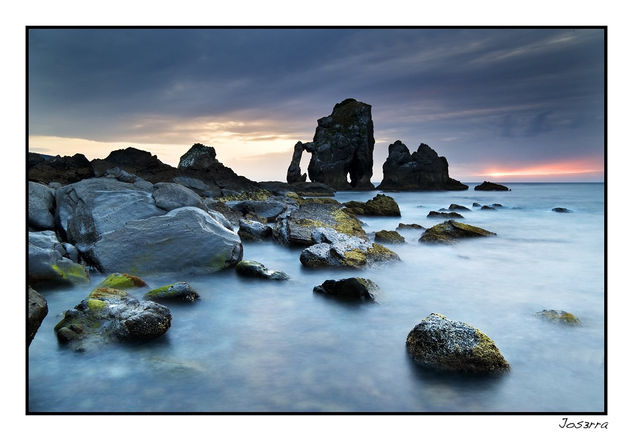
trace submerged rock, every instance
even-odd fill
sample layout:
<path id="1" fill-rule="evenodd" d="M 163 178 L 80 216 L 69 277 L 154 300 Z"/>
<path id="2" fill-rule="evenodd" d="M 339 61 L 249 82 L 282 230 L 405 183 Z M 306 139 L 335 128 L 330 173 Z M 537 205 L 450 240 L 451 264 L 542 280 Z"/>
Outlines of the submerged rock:
<path id="1" fill-rule="evenodd" d="M 357 215 L 374 216 L 389 216 L 400 217 L 401 215 L 399 207 L 395 200 L 391 197 L 382 194 L 378 194 L 372 199 L 364 203 L 356 201 L 350 201 L 344 203 L 348 210 Z"/>
<path id="2" fill-rule="evenodd" d="M 449 210 L 456 211 L 471 211 L 470 209 L 464 206 L 452 203 L 451 203 L 448 208 Z"/>
<path id="3" fill-rule="evenodd" d="M 418 241 L 424 242 L 451 243 L 458 239 L 492 236 L 497 234 L 480 228 L 451 220 L 436 225 L 426 230 Z"/>
<path id="4" fill-rule="evenodd" d="M 186 282 L 177 282 L 172 284 L 160 287 L 147 292 L 144 296 L 145 300 L 150 300 L 158 302 L 164 301 L 169 302 L 180 302 L 191 303 L 199 299 L 199 294 Z"/>
<path id="5" fill-rule="evenodd" d="M 494 183 L 488 181 L 484 181 L 483 183 L 476 186 L 475 186 L 474 190 L 479 191 L 509 191 L 511 190 L 507 187 L 503 185 Z"/>
<path id="6" fill-rule="evenodd" d="M 54 209 L 55 192 L 50 188 L 42 184 L 30 181 L 28 184 L 28 222 L 29 226 L 37 229 L 52 230 L 55 228 Z"/>
<path id="7" fill-rule="evenodd" d="M 107 276 L 98 286 L 99 287 L 122 289 L 145 287 L 147 283 L 138 277 L 125 273 L 114 273 Z"/>
<path id="8" fill-rule="evenodd" d="M 382 190 L 465 190 L 469 187 L 456 180 L 449 177 L 448 170 L 448 163 L 445 157 L 439 157 L 435 151 L 426 144 L 421 143 L 417 151 L 411 154 L 405 144 L 398 140 L 389 146 L 389 155 L 383 166 L 383 180 L 378 188 Z"/>
<path id="9" fill-rule="evenodd" d="M 374 302 L 380 290 L 378 286 L 371 280 L 357 277 L 349 278 L 337 280 L 327 280 L 313 289 L 314 293 L 319 294 L 339 300 L 358 302 Z"/>
<path id="10" fill-rule="evenodd" d="M 274 271 L 270 270 L 260 263 L 255 261 L 247 260 L 241 260 L 236 266 L 236 272 L 242 276 L 251 277 L 274 280 L 286 280 L 290 278 L 286 273 L 279 271 Z"/>
<path id="11" fill-rule="evenodd" d="M 444 212 L 430 211 L 427 216 L 427 218 L 446 218 L 450 219 L 457 218 L 462 218 L 464 217 L 460 214 L 456 212 Z"/>
<path id="12" fill-rule="evenodd" d="M 481 210 L 496 210 L 496 208 L 492 207 L 493 206 L 483 205 L 481 208 Z"/>
<path id="13" fill-rule="evenodd" d="M 481 207 L 481 204 L 476 202 L 475 202 L 471 205 L 474 207 Z"/>
<path id="14" fill-rule="evenodd" d="M 94 345 L 120 340 L 127 341 L 146 341 L 163 335 L 169 328 L 171 324 L 171 313 L 166 307 L 151 301 L 139 301 L 128 295 L 126 291 L 104 287 L 96 289 L 85 299 L 71 310 L 66 311 L 63 318 L 54 329 L 60 344 L 70 344 L 73 349 L 82 351 Z"/>
<path id="15" fill-rule="evenodd" d="M 570 313 L 565 311 L 549 310 L 544 310 L 537 313 L 537 316 L 543 319 L 560 324 L 564 325 L 573 326 L 580 326 L 581 324 L 580 320 L 574 315 Z"/>
<path id="16" fill-rule="evenodd" d="M 28 289 L 28 306 L 27 329 L 27 334 L 28 346 L 31 343 L 44 318 L 45 318 L 48 312 L 47 302 L 40 294 L 29 286 Z"/>
<path id="17" fill-rule="evenodd" d="M 422 226 L 414 223 L 410 224 L 399 223 L 396 229 L 426 229 Z"/>
<path id="18" fill-rule="evenodd" d="M 419 324 L 408 334 L 406 344 L 407 352 L 418 365 L 438 370 L 471 374 L 487 374 L 508 371 L 510 366 L 494 343 L 486 334 L 466 323 L 451 320 L 440 314 L 432 313 Z"/>
<path id="19" fill-rule="evenodd" d="M 562 213 L 571 213 L 572 211 L 566 208 L 562 207 L 557 207 L 552 209 L 553 212 Z"/>
<path id="20" fill-rule="evenodd" d="M 382 230 L 375 233 L 375 239 L 377 242 L 390 243 L 404 243 L 405 241 L 404 237 L 399 234 L 399 233 L 395 231 Z"/>

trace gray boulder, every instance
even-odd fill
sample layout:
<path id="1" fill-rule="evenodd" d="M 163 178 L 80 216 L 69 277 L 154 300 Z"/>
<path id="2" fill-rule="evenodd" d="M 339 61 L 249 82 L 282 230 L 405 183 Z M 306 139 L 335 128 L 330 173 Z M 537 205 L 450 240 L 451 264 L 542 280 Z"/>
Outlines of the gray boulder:
<path id="1" fill-rule="evenodd" d="M 54 232 L 50 231 L 44 231 L 42 232 L 29 232 L 28 261 L 28 273 L 29 283 L 33 284 L 42 282 L 51 283 L 85 283 L 89 282 L 89 277 L 85 268 L 80 264 L 75 262 L 69 258 L 75 256 L 68 256 L 66 249 L 58 240 Z"/>
<path id="2" fill-rule="evenodd" d="M 254 200 L 248 200 L 233 202 L 229 202 L 228 205 L 234 210 L 238 211 L 244 216 L 250 215 L 268 222 L 274 222 L 278 216 L 284 212 L 287 208 L 287 204 L 279 200 L 270 198 L 262 201 Z"/>
<path id="3" fill-rule="evenodd" d="M 29 286 L 28 289 L 28 306 L 27 329 L 27 337 L 29 346 L 32 341 L 43 320 L 48 312 L 47 302 L 40 294 Z"/>
<path id="4" fill-rule="evenodd" d="M 407 351 L 414 361 L 424 367 L 432 368 L 437 370 L 473 374 L 487 374 L 508 371 L 510 366 L 494 343 L 486 334 L 466 323 L 451 320 L 440 314 L 432 313 L 419 324 L 414 327 L 407 337 L 406 344 Z"/>
<path id="5" fill-rule="evenodd" d="M 271 237 L 272 233 L 272 228 L 268 225 L 263 224 L 259 222 L 250 220 L 240 219 L 239 223 L 240 227 L 238 231 L 238 234 L 243 241 L 260 241 L 265 239 Z"/>
<path id="6" fill-rule="evenodd" d="M 247 260 L 241 260 L 236 266 L 236 272 L 241 276 L 265 279 L 274 280 L 286 280 L 290 278 L 286 273 L 274 270 L 270 270 L 260 263 L 255 261 Z"/>
<path id="7" fill-rule="evenodd" d="M 54 229 L 55 225 L 54 214 L 54 208 L 55 194 L 52 189 L 42 184 L 31 181 L 29 181 L 28 214 L 28 224 L 37 229 Z"/>
<path id="8" fill-rule="evenodd" d="M 121 228 L 103 234 L 91 251 L 91 258 L 103 272 L 130 272 L 138 274 L 147 274 L 163 272 L 178 272 L 211 273 L 236 264 L 242 258 L 242 246 L 239 236 L 219 222 L 208 213 L 196 207 L 183 207 L 171 211 L 165 215 L 129 221 Z"/>
<path id="9" fill-rule="evenodd" d="M 155 205 L 159 208 L 166 211 L 170 211 L 174 209 L 189 206 L 204 208 L 204 205 L 200 196 L 190 189 L 182 185 L 175 183 L 162 182 L 154 185 L 152 195 Z"/>

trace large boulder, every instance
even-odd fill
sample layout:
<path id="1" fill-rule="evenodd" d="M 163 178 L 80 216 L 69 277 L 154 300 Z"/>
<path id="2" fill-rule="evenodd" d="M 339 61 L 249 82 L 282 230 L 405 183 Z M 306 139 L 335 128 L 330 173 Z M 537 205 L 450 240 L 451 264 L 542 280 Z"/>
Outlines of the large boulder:
<path id="1" fill-rule="evenodd" d="M 384 190 L 465 190 L 469 187 L 456 180 L 449 177 L 448 170 L 448 163 L 445 157 L 441 157 L 428 145 L 421 143 L 417 151 L 411 154 L 405 144 L 398 140 L 389 146 L 389 155 L 383 166 L 383 180 L 378 188 Z"/>
<path id="2" fill-rule="evenodd" d="M 377 296 L 380 290 L 378 286 L 371 280 L 358 277 L 350 278 L 336 280 L 327 280 L 320 285 L 314 287 L 313 292 L 322 295 L 339 300 L 351 302 L 375 302 Z"/>
<path id="3" fill-rule="evenodd" d="M 157 207 L 163 210 L 168 211 L 181 207 L 192 206 L 200 208 L 204 208 L 204 205 L 200 196 L 190 189 L 182 185 L 172 182 L 162 182 L 154 185 L 152 196 Z"/>
<path id="4" fill-rule="evenodd" d="M 46 184 L 53 182 L 59 183 L 63 185 L 89 178 L 94 176 L 94 170 L 89 160 L 82 154 L 76 154 L 72 157 L 68 156 L 53 156 L 29 152 L 28 159 L 28 180 Z"/>
<path id="5" fill-rule="evenodd" d="M 116 179 L 108 178 L 92 178 L 62 187 L 57 191 L 56 200 L 57 204 L 56 219 L 67 240 L 75 245 L 82 252 L 88 252 L 95 242 L 99 240 L 104 233 L 114 231 L 124 226 L 128 221 L 148 218 L 166 213 L 155 205 L 152 194 L 139 188 L 133 183 L 122 182 Z"/>
<path id="6" fill-rule="evenodd" d="M 484 181 L 483 183 L 478 185 L 474 187 L 474 190 L 479 191 L 508 191 L 511 190 L 507 187 L 503 185 L 494 183 L 488 181 Z"/>
<path id="7" fill-rule="evenodd" d="M 140 342 L 150 340 L 163 335 L 169 328 L 171 324 L 171 314 L 168 308 L 152 301 L 139 301 L 131 296 L 125 291 L 112 288 L 96 288 L 89 296 L 71 310 L 66 311 L 63 318 L 54 328 L 55 332 L 60 343 L 70 345 L 75 351 L 82 351 L 100 344 L 118 341 L 133 341 Z"/>
<path id="8" fill-rule="evenodd" d="M 324 183 L 336 190 L 366 190 L 373 189 L 370 179 L 372 175 L 374 139 L 373 134 L 373 124 L 370 105 L 349 98 L 335 105 L 331 115 L 318 119 L 313 142 L 302 144 L 302 148 L 313 154 L 307 170 L 311 181 Z"/>
<path id="9" fill-rule="evenodd" d="M 381 194 L 378 195 L 364 203 L 356 201 L 350 201 L 343 203 L 347 208 L 356 215 L 373 216 L 389 216 L 400 217 L 401 215 L 399 207 L 395 200 L 392 197 Z"/>
<path id="10" fill-rule="evenodd" d="M 435 243 L 452 243 L 458 239 L 484 237 L 497 235 L 494 233 L 475 226 L 457 222 L 452 220 L 447 221 L 436 225 L 426 230 L 419 239 L 420 242 Z"/>
<path id="11" fill-rule="evenodd" d="M 486 334 L 466 323 L 451 320 L 440 314 L 432 313 L 413 328 L 407 337 L 406 344 L 407 351 L 414 361 L 421 366 L 443 371 L 473 374 L 487 374 L 508 371 L 510 366 L 494 343 Z"/>
<path id="12" fill-rule="evenodd" d="M 56 235 L 53 231 L 44 231 L 40 232 L 29 232 L 28 259 L 28 275 L 29 283 L 33 284 L 40 283 L 66 284 L 89 283 L 89 277 L 85 267 L 71 259 L 64 244 L 60 243 Z"/>
<path id="13" fill-rule="evenodd" d="M 306 182 L 307 175 L 301 173 L 300 164 L 301 159 L 304 148 L 303 143 L 299 141 L 295 144 L 293 152 L 292 160 L 287 172 L 287 182 L 291 184 L 299 182 Z"/>
<path id="14" fill-rule="evenodd" d="M 55 192 L 47 186 L 33 181 L 29 181 L 28 198 L 28 222 L 29 226 L 37 229 L 50 230 L 54 229 L 55 225 L 54 214 L 54 210 Z"/>
<path id="15" fill-rule="evenodd" d="M 40 294 L 29 286 L 28 289 L 28 306 L 27 329 L 27 337 L 29 346 L 33 339 L 43 320 L 48 312 L 47 302 Z"/>
<path id="16" fill-rule="evenodd" d="M 243 250 L 239 235 L 227 228 L 206 212 L 196 207 L 181 207 L 161 216 L 129 221 L 119 229 L 104 233 L 91 250 L 91 258 L 103 272 L 130 272 L 134 274 L 147 274 L 163 272 L 179 272 L 210 273 L 234 265 L 241 259 Z"/>

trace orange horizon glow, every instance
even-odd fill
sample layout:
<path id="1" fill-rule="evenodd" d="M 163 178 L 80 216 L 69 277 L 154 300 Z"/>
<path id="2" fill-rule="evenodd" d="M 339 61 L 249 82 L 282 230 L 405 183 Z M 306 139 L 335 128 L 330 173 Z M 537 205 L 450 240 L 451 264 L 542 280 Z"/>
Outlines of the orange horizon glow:
<path id="1" fill-rule="evenodd" d="M 529 166 L 521 168 L 506 170 L 496 168 L 487 170 L 478 176 L 502 177 L 525 176 L 543 176 L 566 175 L 588 174 L 603 173 L 602 161 L 595 158 L 585 159 L 544 164 Z"/>

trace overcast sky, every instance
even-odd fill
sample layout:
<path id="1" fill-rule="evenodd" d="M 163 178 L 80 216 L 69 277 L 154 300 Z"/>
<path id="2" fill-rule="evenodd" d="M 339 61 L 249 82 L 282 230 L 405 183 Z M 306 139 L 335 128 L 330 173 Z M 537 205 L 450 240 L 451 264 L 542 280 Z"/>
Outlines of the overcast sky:
<path id="1" fill-rule="evenodd" d="M 216 147 L 219 159 L 240 174 L 256 180 L 284 180 L 295 141 L 312 141 L 317 119 L 331 113 L 333 105 L 349 97 L 371 104 L 376 138 L 373 181 L 380 181 L 389 143 L 399 139 L 414 151 L 422 141 L 448 159 L 450 176 L 469 183 L 491 178 L 497 181 L 590 181 L 603 180 L 604 134 L 604 36 L 602 30 L 576 29 L 191 29 L 83 30 L 31 29 L 29 35 L 29 150 L 51 154 L 83 153 L 89 158 L 105 157 L 111 150 L 132 146 L 154 152 L 162 161 L 173 165 L 196 141 Z"/>

